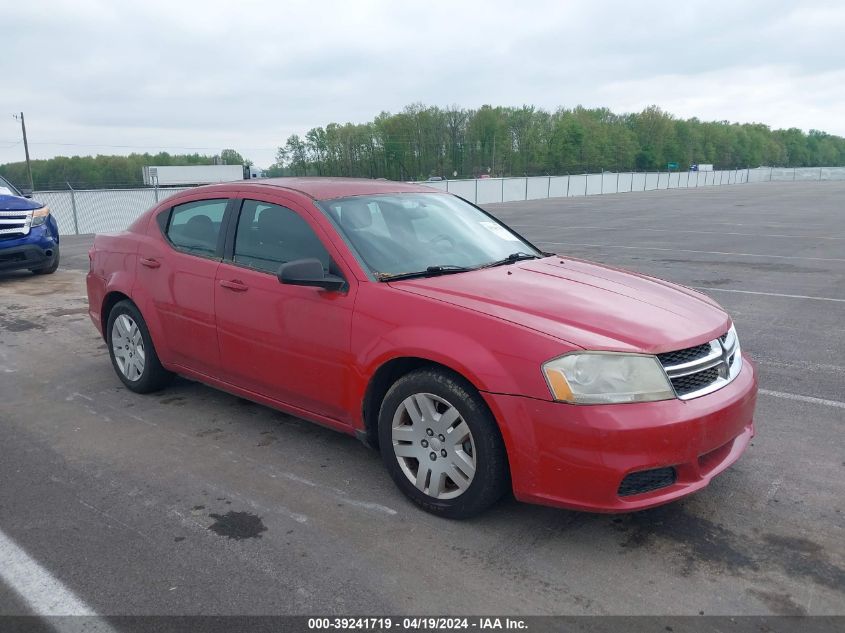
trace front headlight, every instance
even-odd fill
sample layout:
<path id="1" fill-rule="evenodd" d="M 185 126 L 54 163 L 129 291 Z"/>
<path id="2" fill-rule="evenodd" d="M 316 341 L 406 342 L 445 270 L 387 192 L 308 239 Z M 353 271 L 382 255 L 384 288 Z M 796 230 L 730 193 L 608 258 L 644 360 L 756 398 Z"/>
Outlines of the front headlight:
<path id="1" fill-rule="evenodd" d="M 34 210 L 32 216 L 31 226 L 38 226 L 44 223 L 51 212 L 47 206 L 42 207 Z"/>
<path id="2" fill-rule="evenodd" d="M 555 400 L 579 404 L 601 404 L 656 401 L 676 398 L 675 392 L 656 356 L 606 352 L 575 352 L 549 361 L 543 365 L 543 372 Z"/>

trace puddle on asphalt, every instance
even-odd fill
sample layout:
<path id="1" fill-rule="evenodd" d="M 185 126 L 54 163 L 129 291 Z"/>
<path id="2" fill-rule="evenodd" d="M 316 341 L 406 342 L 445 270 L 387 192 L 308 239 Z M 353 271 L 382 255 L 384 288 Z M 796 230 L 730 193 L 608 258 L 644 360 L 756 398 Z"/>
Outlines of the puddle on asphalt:
<path id="1" fill-rule="evenodd" d="M 230 511 L 223 515 L 213 514 L 208 515 L 216 521 L 208 529 L 219 535 L 232 539 L 239 540 L 250 538 L 261 538 L 263 532 L 267 531 L 267 527 L 263 523 L 262 518 L 249 513 Z"/>

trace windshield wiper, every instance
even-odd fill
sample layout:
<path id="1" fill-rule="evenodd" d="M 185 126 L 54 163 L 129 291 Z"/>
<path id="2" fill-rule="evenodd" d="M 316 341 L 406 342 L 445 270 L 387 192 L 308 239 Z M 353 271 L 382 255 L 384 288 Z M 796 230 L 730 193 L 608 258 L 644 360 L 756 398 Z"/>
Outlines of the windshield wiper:
<path id="1" fill-rule="evenodd" d="M 507 255 L 509 256 L 502 259 L 485 264 L 478 268 L 487 268 L 505 265 L 528 259 L 537 259 L 540 257 L 533 254 L 522 252 L 518 252 Z"/>
<path id="2" fill-rule="evenodd" d="M 419 271 L 400 273 L 377 273 L 376 275 L 379 281 L 393 281 L 402 279 L 406 279 L 418 277 L 426 277 L 446 274 L 450 274 L 470 271 L 475 269 L 457 265 L 446 264 L 429 266 L 425 270 Z"/>

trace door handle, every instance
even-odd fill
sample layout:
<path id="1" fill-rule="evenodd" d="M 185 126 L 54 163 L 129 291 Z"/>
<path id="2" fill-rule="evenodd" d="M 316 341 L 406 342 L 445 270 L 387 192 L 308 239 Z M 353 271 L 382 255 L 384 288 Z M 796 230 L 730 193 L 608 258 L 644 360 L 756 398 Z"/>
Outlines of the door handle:
<path id="1" fill-rule="evenodd" d="M 248 290 L 248 286 L 238 280 L 219 280 L 219 286 L 238 292 L 243 292 Z"/>
<path id="2" fill-rule="evenodd" d="M 159 268 L 161 264 L 156 259 L 150 258 L 146 258 L 142 257 L 139 261 L 141 265 L 152 269 Z"/>

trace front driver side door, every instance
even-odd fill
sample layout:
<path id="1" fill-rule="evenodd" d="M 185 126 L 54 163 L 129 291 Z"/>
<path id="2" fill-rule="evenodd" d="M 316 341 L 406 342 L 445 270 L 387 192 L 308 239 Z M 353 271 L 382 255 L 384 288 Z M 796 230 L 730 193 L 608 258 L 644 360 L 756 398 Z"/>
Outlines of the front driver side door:
<path id="1" fill-rule="evenodd" d="M 332 256 L 307 213 L 292 201 L 280 200 L 285 205 L 255 200 L 243 200 L 238 217 L 233 243 L 217 271 L 215 290 L 216 319 L 224 379 L 238 386 L 297 408 L 349 424 L 348 401 L 351 320 L 357 283 L 350 272 L 338 267 L 339 258 Z M 281 284 L 276 277 L 281 263 L 311 257 L 321 260 L 325 270 L 344 276 L 349 287 L 341 293 L 316 288 Z"/>

